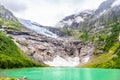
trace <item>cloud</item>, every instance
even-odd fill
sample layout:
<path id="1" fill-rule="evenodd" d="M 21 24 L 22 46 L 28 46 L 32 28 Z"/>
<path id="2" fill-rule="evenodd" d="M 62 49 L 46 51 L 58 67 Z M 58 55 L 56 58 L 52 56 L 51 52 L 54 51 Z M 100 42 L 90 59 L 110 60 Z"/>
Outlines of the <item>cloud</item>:
<path id="1" fill-rule="evenodd" d="M 79 12 L 84 10 L 87 9 L 96 9 L 100 4 L 100 3 L 104 1 L 105 0 L 0 0 L 0 3 L 4 4 L 7 8 L 13 11 L 16 16 L 22 18 L 27 19 L 31 19 L 29 20 L 35 21 L 41 24 L 42 25 L 50 26 L 54 26 L 55 24 L 66 16 L 76 13 L 80 13 Z"/>
<path id="2" fill-rule="evenodd" d="M 25 3 L 21 0 L 0 0 L 0 4 L 3 5 L 8 9 L 12 11 L 17 13 L 22 12 L 27 9 L 27 7 Z"/>

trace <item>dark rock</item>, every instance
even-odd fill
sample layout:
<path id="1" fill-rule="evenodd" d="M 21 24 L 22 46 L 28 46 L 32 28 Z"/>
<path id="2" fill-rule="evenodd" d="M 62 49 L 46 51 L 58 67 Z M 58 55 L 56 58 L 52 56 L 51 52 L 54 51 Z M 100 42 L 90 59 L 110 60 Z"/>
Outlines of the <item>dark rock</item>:
<path id="1" fill-rule="evenodd" d="M 7 34 L 18 35 L 31 35 L 27 32 L 23 32 L 10 30 L 5 30 Z"/>

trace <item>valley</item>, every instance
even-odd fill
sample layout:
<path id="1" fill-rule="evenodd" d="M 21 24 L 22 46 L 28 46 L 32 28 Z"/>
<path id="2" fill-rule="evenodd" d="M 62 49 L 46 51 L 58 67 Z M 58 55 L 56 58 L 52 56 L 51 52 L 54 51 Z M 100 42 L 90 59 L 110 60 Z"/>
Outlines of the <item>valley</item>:
<path id="1" fill-rule="evenodd" d="M 0 7 L 1 19 L 0 21 L 1 29 L 4 33 L 4 35 L 9 35 L 11 39 L 31 60 L 39 64 L 46 65 L 44 66 L 61 67 L 96 67 L 105 68 L 109 66 L 106 64 L 102 66 L 102 64 L 106 63 L 110 63 L 109 68 L 120 68 L 117 64 L 119 56 L 119 35 L 120 31 L 119 20 L 119 14 L 117 14 L 120 10 L 116 10 L 119 6 L 110 7 L 114 1 L 111 0 L 109 3 L 109 1 L 105 1 L 101 4 L 97 10 L 87 10 L 83 11 L 80 13 L 71 15 L 66 17 L 62 20 L 56 25 L 58 27 L 54 28 L 50 27 L 41 25 L 38 23 L 28 20 L 17 18 L 7 9 L 3 6 Z M 105 57 L 109 57 L 104 61 L 103 61 Z M 107 3 L 107 6 L 103 6 L 106 5 Z M 98 58 L 101 57 L 100 59 Z"/>
<path id="2" fill-rule="evenodd" d="M 118 73 L 115 69 L 120 69 L 120 13 L 120 7 L 119 0 L 104 0 L 96 10 L 85 10 L 78 13 L 67 16 L 57 23 L 54 27 L 52 26 L 45 26 L 33 21 L 15 17 L 13 13 L 5 7 L 2 5 L 0 5 L 0 70 L 1 68 L 0 73 L 1 71 L 0 76 L 4 76 L 0 78 L 0 80 L 5 80 L 3 77 L 14 77 L 14 76 L 11 76 L 12 74 L 4 75 L 7 73 L 6 69 L 13 71 L 13 75 L 14 75 L 14 68 L 16 72 L 18 70 L 20 69 L 22 70 L 28 74 L 29 72 L 25 71 L 30 69 L 31 73 L 35 73 L 39 79 L 38 74 L 39 73 L 44 75 L 45 76 L 46 71 L 44 69 L 49 70 L 48 76 L 52 78 L 49 80 L 54 80 L 52 79 L 56 77 L 55 76 L 51 77 L 50 73 L 54 74 L 63 80 L 67 79 L 68 80 L 74 80 L 75 76 L 73 78 L 69 79 L 69 77 L 64 77 L 64 79 L 60 77 L 61 73 L 66 74 L 67 74 L 67 69 L 69 69 L 70 73 L 69 75 L 71 76 L 71 71 L 75 71 L 76 76 L 80 79 L 80 75 L 77 71 L 81 71 L 81 74 L 88 74 L 90 77 L 89 73 L 94 74 L 94 71 L 99 71 L 98 67 L 99 68 L 107 68 L 103 71 L 107 71 L 106 69 L 110 69 L 111 74 L 107 76 L 112 75 L 111 69 L 115 70 L 115 71 L 113 75 L 115 77 L 114 74 Z M 15 78 L 15 79 L 24 77 L 22 72 L 21 72 L 19 76 L 15 75 Z M 26 76 L 27 76 L 31 79 L 29 75 L 24 74 Z M 110 80 L 109 77 L 106 77 L 107 80 Z M 45 77 L 43 77 L 43 79 L 49 79 Z M 93 76 L 92 80 L 96 80 Z M 101 76 L 102 74 L 104 72 L 100 72 Z M 93 71 L 90 70 L 94 67 Z M 117 80 L 117 78 L 116 78 L 112 80 Z M 58 73 L 54 72 L 57 71 Z"/>

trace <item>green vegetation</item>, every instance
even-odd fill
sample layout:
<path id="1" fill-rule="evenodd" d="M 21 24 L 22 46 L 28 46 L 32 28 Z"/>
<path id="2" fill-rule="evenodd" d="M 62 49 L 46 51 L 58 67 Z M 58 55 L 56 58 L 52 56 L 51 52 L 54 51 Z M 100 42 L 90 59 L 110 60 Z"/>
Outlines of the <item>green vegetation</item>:
<path id="1" fill-rule="evenodd" d="M 120 44 L 118 40 L 119 35 L 120 31 L 120 25 L 117 23 L 113 23 L 111 24 L 106 28 L 110 28 L 111 26 L 111 31 L 108 31 L 112 33 L 109 35 L 106 34 L 105 36 L 101 36 L 101 38 L 102 38 L 100 42 L 101 42 L 105 43 L 101 45 L 103 46 L 101 46 L 98 45 L 96 46 L 100 48 L 96 48 L 95 53 L 96 55 L 97 50 L 102 50 L 103 52 L 103 53 L 98 55 L 98 54 L 94 57 L 87 63 L 82 67 L 87 67 L 94 68 L 92 67 L 97 68 L 119 68 L 120 70 Z"/>
<path id="2" fill-rule="evenodd" d="M 0 80 L 18 80 L 15 78 L 6 78 L 0 77 Z"/>
<path id="3" fill-rule="evenodd" d="M 61 29 L 65 34 L 67 36 L 72 36 L 74 34 L 74 30 L 64 27 L 65 28 L 61 28 Z"/>
<path id="4" fill-rule="evenodd" d="M 19 49 L 9 37 L 5 36 L 5 34 L 4 33 L 0 31 L 0 68 L 14 68 L 27 67 L 38 66 L 42 66 L 40 65 L 39 65 L 33 62 Z"/>
<path id="5" fill-rule="evenodd" d="M 79 32 L 77 34 L 76 31 L 73 29 L 65 28 L 61 29 L 67 34 L 65 35 L 76 37 L 76 38 L 81 40 L 85 42 L 86 41 L 93 43 L 96 47 L 95 46 L 94 55 L 95 55 L 89 62 L 84 65 L 83 66 L 83 67 L 98 68 L 119 68 L 120 70 L 120 43 L 118 39 L 120 32 L 120 25 L 117 20 L 115 20 L 113 21 L 115 22 L 111 21 L 108 23 L 106 23 L 106 27 L 103 28 L 105 29 L 99 29 L 96 31 L 94 31 L 94 27 L 91 28 L 91 31 L 90 29 L 90 25 L 89 28 L 87 27 L 86 23 L 83 23 L 83 26 L 81 27 Z M 103 22 L 104 24 L 104 21 Z"/>
<path id="6" fill-rule="evenodd" d="M 19 22 L 14 22 L 7 20 L 6 20 L 4 24 L 8 30 L 9 29 L 21 31 L 22 29 L 21 25 L 22 26 Z"/>
<path id="7" fill-rule="evenodd" d="M 24 46 L 28 46 L 28 43 L 27 43 L 23 41 L 17 40 L 16 42 Z"/>
<path id="8" fill-rule="evenodd" d="M 84 40 L 82 41 L 87 41 L 89 36 L 87 32 L 85 33 L 80 33 L 79 38 L 80 39 Z"/>
<path id="9" fill-rule="evenodd" d="M 120 26 L 117 22 L 116 24 L 113 24 L 109 26 L 113 28 L 111 30 L 112 34 L 106 39 L 106 43 L 103 49 L 104 51 L 108 51 L 113 45 L 115 42 L 118 42 L 118 38 L 120 31 Z"/>
<path id="10" fill-rule="evenodd" d="M 0 26 L 2 26 L 3 25 L 3 21 L 0 17 Z"/>
<path id="11" fill-rule="evenodd" d="M 118 43 L 114 43 L 112 47 L 110 48 L 108 52 L 98 55 L 97 55 L 90 60 L 89 62 L 84 65 L 84 67 L 87 67 L 94 68 L 92 67 L 97 68 L 116 68 L 116 65 L 120 65 L 120 64 L 116 64 L 117 61 L 115 59 L 118 59 L 118 54 L 117 56 L 116 51 L 117 53 L 120 46 L 120 44 Z M 109 66 L 108 64 L 109 62 Z M 114 59 L 114 62 L 113 60 Z M 110 63 L 111 63 L 111 64 L 110 65 Z M 118 68 L 118 67 L 117 66 L 117 68 Z M 120 68 L 120 67 L 119 66 L 119 68 Z"/>
<path id="12" fill-rule="evenodd" d="M 60 29 L 62 31 L 66 34 L 64 35 L 68 37 L 69 36 L 75 37 L 74 38 L 76 39 L 80 38 L 79 37 L 78 31 L 77 30 L 65 27 L 64 27 Z"/>
<path id="13" fill-rule="evenodd" d="M 17 21 L 15 22 L 8 20 L 0 18 L 0 26 L 3 26 L 7 29 L 20 31 L 23 30 L 22 26 L 23 25 L 18 22 Z"/>

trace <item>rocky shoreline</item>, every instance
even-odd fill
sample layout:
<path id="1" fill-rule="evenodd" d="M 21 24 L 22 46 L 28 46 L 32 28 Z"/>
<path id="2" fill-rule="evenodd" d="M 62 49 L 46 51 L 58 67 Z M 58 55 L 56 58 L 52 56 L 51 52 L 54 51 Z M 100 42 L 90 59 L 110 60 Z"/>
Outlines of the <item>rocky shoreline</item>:
<path id="1" fill-rule="evenodd" d="M 6 78 L 0 77 L 0 80 L 27 80 L 27 78 L 26 77 L 20 78 Z"/>

